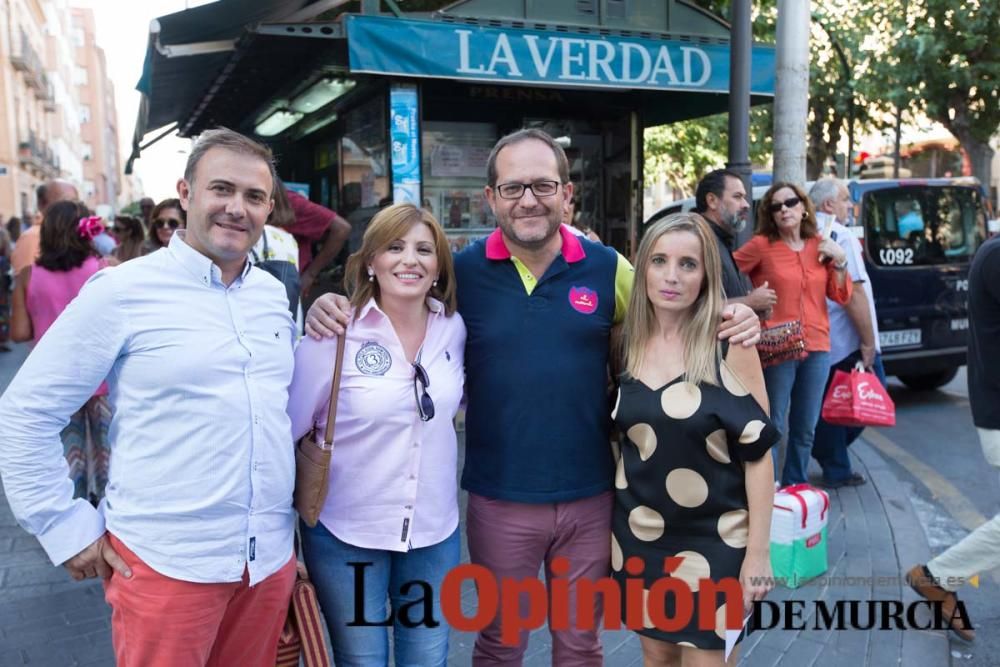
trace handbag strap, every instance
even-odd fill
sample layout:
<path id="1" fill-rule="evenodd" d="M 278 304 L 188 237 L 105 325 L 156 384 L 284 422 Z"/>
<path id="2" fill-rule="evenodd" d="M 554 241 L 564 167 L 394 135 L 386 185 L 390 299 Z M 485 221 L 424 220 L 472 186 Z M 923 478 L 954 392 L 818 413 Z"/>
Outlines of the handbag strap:
<path id="1" fill-rule="evenodd" d="M 333 373 L 333 377 L 323 441 L 319 444 L 323 450 L 333 450 L 333 441 L 334 427 L 339 395 L 339 389 L 341 382 L 343 359 L 345 350 L 346 332 L 342 335 L 338 337 L 335 364 Z"/>

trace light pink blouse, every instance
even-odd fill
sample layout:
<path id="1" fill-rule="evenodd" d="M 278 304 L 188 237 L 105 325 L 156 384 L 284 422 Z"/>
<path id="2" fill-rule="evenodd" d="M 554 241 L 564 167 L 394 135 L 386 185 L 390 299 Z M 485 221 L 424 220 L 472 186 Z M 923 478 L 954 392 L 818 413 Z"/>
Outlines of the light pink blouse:
<path id="1" fill-rule="evenodd" d="M 402 552 L 439 543 L 451 535 L 459 523 L 456 486 L 457 442 L 453 421 L 463 395 L 465 327 L 460 315 L 445 316 L 443 304 L 433 299 L 427 299 L 431 312 L 419 358 L 431 381 L 427 390 L 435 405 L 435 417 L 421 422 L 414 392 L 414 371 L 388 318 L 373 300 L 362 308 L 359 317 L 348 326 L 327 499 L 319 521 L 339 539 L 358 547 Z M 336 339 L 313 340 L 305 337 L 296 350 L 294 375 L 289 394 L 288 412 L 296 441 L 314 425 L 325 426 L 336 346 Z"/>

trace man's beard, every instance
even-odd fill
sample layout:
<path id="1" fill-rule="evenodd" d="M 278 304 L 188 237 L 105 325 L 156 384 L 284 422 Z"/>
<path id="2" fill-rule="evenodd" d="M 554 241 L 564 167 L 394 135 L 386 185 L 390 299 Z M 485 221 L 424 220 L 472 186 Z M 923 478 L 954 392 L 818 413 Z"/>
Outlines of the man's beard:
<path id="1" fill-rule="evenodd" d="M 561 211 L 557 212 L 551 209 L 547 209 L 543 216 L 547 220 L 546 232 L 542 239 L 524 239 L 516 234 L 513 218 L 509 213 L 503 216 L 497 216 L 497 221 L 504 235 L 509 239 L 521 247 L 531 250 L 540 248 L 550 241 L 554 234 L 558 232 L 563 216 Z"/>
<path id="2" fill-rule="evenodd" d="M 729 229 L 736 233 L 740 233 L 745 229 L 747 222 L 746 218 L 741 213 L 737 212 L 737 213 L 728 214 L 724 217 L 723 221 Z"/>

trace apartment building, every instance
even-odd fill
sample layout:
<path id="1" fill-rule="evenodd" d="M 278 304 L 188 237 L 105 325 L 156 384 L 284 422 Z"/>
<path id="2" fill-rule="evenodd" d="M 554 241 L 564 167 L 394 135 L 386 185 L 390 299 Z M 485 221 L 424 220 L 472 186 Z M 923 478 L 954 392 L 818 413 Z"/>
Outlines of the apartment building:
<path id="1" fill-rule="evenodd" d="M 0 6 L 0 216 L 5 220 L 12 215 L 30 219 L 35 215 L 35 188 L 49 178 L 60 177 L 75 183 L 87 204 L 108 213 L 115 208 L 122 183 L 113 88 L 108 79 L 103 51 L 96 45 L 93 12 L 71 8 L 69 0 L 8 0 Z"/>
<path id="2" fill-rule="evenodd" d="M 113 86 L 107 75 L 105 52 L 96 43 L 96 26 L 93 12 L 89 9 L 73 8 L 71 12 L 73 29 L 73 44 L 75 48 L 75 81 L 81 116 L 80 130 L 83 141 L 83 179 L 81 185 L 81 196 L 91 209 L 107 207 L 114 210 L 121 188 L 122 171 L 119 158 L 117 120 Z"/>

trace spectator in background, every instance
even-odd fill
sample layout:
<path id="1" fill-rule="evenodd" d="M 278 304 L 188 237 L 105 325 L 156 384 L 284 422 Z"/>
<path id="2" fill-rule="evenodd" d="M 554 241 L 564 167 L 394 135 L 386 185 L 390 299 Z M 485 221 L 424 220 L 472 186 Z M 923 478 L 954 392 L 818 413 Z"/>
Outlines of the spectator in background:
<path id="1" fill-rule="evenodd" d="M 303 297 L 307 296 L 319 273 L 324 269 L 337 257 L 351 233 L 351 225 L 335 212 L 311 201 L 293 190 L 287 190 L 287 197 L 294 216 L 294 222 L 284 228 L 295 237 L 299 247 L 299 260 L 298 264 L 301 278 L 301 290 Z M 312 243 L 323 240 L 321 248 L 314 257 L 312 253 Z"/>
<path id="2" fill-rule="evenodd" d="M 36 201 L 38 212 L 41 217 L 42 221 L 49 206 L 59 201 L 69 200 L 74 201 L 79 200 L 79 194 L 75 186 L 64 180 L 56 179 L 45 182 L 36 189 Z M 39 256 L 39 232 L 41 224 L 30 227 L 22 232 L 10 260 L 15 277 L 25 268 L 32 265 Z"/>
<path id="3" fill-rule="evenodd" d="M 298 241 L 285 229 L 294 222 L 294 214 L 288 201 L 287 190 L 280 178 L 275 178 L 274 195 L 274 205 L 260 238 L 251 249 L 249 258 L 251 262 L 274 276 L 285 286 L 289 302 L 289 309 L 293 317 L 300 321 L 301 312 L 299 305 L 301 292 L 300 283 L 301 277 L 298 269 L 299 255 Z"/>
<path id="4" fill-rule="evenodd" d="M 170 198 L 162 201 L 152 209 L 150 216 L 152 222 L 146 225 L 149 230 L 148 239 L 145 245 L 143 254 L 147 254 L 168 246 L 171 238 L 176 230 L 186 228 L 186 215 L 177 198 Z"/>
<path id="5" fill-rule="evenodd" d="M 568 226 L 575 234 L 586 237 L 590 240 L 598 243 L 602 243 L 600 236 L 589 227 L 580 225 L 580 217 L 576 212 L 576 196 L 571 199 L 567 200 L 564 206 L 564 215 L 563 224 Z"/>
<path id="6" fill-rule="evenodd" d="M 738 233 L 744 229 L 750 207 L 745 187 L 739 175 L 729 170 L 718 169 L 705 174 L 696 187 L 695 197 L 696 201 L 695 211 L 708 221 L 716 239 L 720 255 L 724 291 L 728 303 L 744 303 L 765 319 L 776 300 L 776 294 L 766 281 L 755 289 L 747 276 L 739 270 L 733 258 Z"/>
<path id="7" fill-rule="evenodd" d="M 9 338 L 9 312 L 10 295 L 12 284 L 10 266 L 10 256 L 14 247 L 10 234 L 6 227 L 0 227 L 0 352 L 7 352 L 11 350 L 7 343 Z"/>
<path id="8" fill-rule="evenodd" d="M 103 224 L 78 202 L 62 201 L 48 206 L 40 238 L 41 253 L 34 266 L 25 267 L 18 275 L 14 294 L 11 335 L 16 342 L 31 341 L 34 347 L 92 275 L 110 264 L 100 258 L 92 243 L 94 237 L 103 230 Z M 96 505 L 103 496 L 108 477 L 110 450 L 108 432 L 111 416 L 107 385 L 102 383 L 95 393 L 70 418 L 61 435 L 64 453 L 69 469 L 69 477 L 74 487 L 74 498 L 84 498 Z M 83 361 L 66 360 L 71 364 Z"/>
<path id="9" fill-rule="evenodd" d="M 6 224 L 6 228 L 9 234 L 12 244 L 16 244 L 21 234 L 22 226 L 20 218 L 15 216 L 10 218 Z"/>
<path id="10" fill-rule="evenodd" d="M 111 231 L 118 243 L 113 256 L 121 263 L 143 255 L 143 247 L 146 241 L 146 231 L 142 220 L 136 217 L 123 215 L 115 217 Z"/>
<path id="11" fill-rule="evenodd" d="M 820 229 L 830 226 L 830 238 L 838 243 L 846 254 L 848 275 L 853 284 L 850 300 L 843 306 L 827 298 L 830 327 L 830 368 L 823 396 L 838 369 L 849 372 L 859 360 L 866 369 L 873 370 L 885 387 L 886 381 L 878 344 L 878 335 L 872 290 L 859 241 L 844 224 L 850 219 L 850 195 L 845 185 L 832 178 L 824 178 L 814 184 L 809 194 L 816 208 L 816 214 Z M 820 484 L 828 488 L 863 485 L 867 480 L 861 473 L 853 471 L 848 454 L 848 447 L 864 429 L 831 424 L 820 418 L 816 426 L 813 455 L 820 464 L 823 472 Z"/>
<path id="12" fill-rule="evenodd" d="M 147 228 L 149 228 L 150 222 L 155 216 L 154 212 L 155 210 L 155 203 L 153 199 L 149 197 L 143 197 L 139 204 L 142 217 Z"/>
<path id="13" fill-rule="evenodd" d="M 783 467 L 779 468 L 781 456 L 775 447 L 775 464 L 782 486 L 807 482 L 806 473 L 823 398 L 822 392 L 829 370 L 830 333 L 826 297 L 845 305 L 851 296 L 851 283 L 847 279 L 847 263 L 845 251 L 834 241 L 820 236 L 812 204 L 801 189 L 794 184 L 779 182 L 771 186 L 758 206 L 756 234 L 733 254 L 739 269 L 748 275 L 756 287 L 767 284 L 776 292 L 777 300 L 764 326 L 768 328 L 792 322 L 800 323 L 806 356 L 802 359 L 790 359 L 768 366 L 764 371 L 772 419 L 787 440 L 787 450 Z"/>

